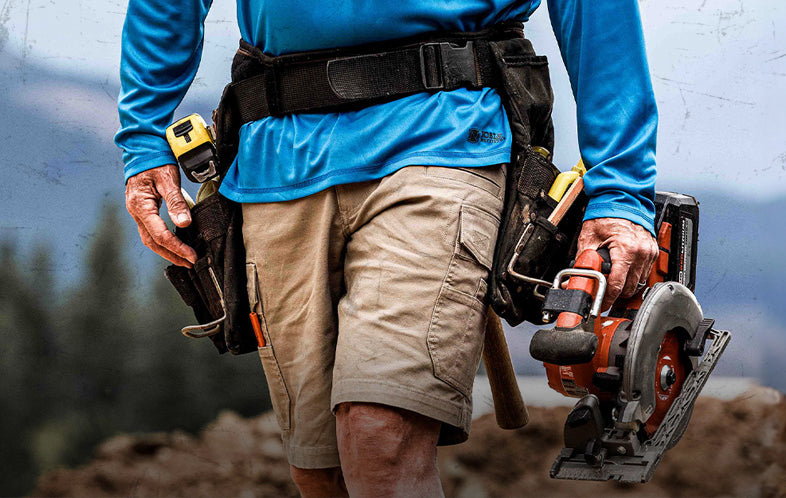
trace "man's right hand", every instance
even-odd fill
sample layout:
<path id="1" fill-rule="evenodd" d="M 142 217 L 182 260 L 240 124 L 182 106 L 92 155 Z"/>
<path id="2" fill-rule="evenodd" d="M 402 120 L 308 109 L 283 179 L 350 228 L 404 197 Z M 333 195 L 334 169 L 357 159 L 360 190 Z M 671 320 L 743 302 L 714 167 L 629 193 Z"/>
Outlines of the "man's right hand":
<path id="1" fill-rule="evenodd" d="M 179 227 L 185 227 L 191 224 L 190 211 L 180 189 L 180 175 L 177 166 L 171 164 L 141 172 L 129 178 L 126 184 L 126 208 L 137 224 L 140 236 L 145 246 L 174 264 L 190 268 L 196 260 L 196 252 L 176 237 L 167 227 L 159 212 L 162 200 L 166 202 L 171 220 Z"/>

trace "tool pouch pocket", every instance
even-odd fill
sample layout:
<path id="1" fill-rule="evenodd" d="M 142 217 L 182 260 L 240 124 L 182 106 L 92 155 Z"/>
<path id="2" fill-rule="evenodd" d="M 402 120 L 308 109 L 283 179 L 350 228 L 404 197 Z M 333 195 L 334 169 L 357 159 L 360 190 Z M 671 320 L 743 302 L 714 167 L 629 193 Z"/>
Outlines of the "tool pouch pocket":
<path id="1" fill-rule="evenodd" d="M 245 253 L 242 236 L 242 212 L 240 205 L 216 193 L 206 198 L 191 209 L 192 224 L 185 228 L 177 228 L 175 233 L 182 241 L 195 249 L 198 258 L 192 269 L 172 265 L 166 268 L 165 273 L 186 304 L 192 308 L 199 326 L 185 327 L 182 332 L 190 337 L 210 337 L 220 353 L 229 351 L 237 355 L 257 350 L 256 339 L 250 324 L 245 271 Z"/>
<path id="2" fill-rule="evenodd" d="M 541 309 L 549 283 L 560 269 L 568 267 L 570 261 L 574 256 L 586 200 L 582 194 L 559 225 L 555 226 L 547 219 L 558 203 L 545 194 L 559 172 L 544 156 L 525 145 L 516 155 L 513 170 L 517 181 L 509 183 L 502 223 L 495 251 L 494 265 L 491 272 L 490 293 L 491 304 L 497 314 L 514 326 L 525 320 L 537 324 L 543 323 Z"/>
<path id="3" fill-rule="evenodd" d="M 489 295 L 493 310 L 513 327 L 525 320 L 534 323 L 542 323 L 541 309 L 545 291 L 545 282 L 554 277 L 559 269 L 567 267 L 575 249 L 586 200 L 583 193 L 557 227 L 547 220 L 557 203 L 546 195 L 560 171 L 545 157 L 532 149 L 537 145 L 552 152 L 554 143 L 553 125 L 551 119 L 553 100 L 546 57 L 536 55 L 527 39 L 514 39 L 490 43 L 502 78 L 503 86 L 500 90 L 513 134 L 512 156 L 507 179 L 505 204 L 491 272 Z"/>

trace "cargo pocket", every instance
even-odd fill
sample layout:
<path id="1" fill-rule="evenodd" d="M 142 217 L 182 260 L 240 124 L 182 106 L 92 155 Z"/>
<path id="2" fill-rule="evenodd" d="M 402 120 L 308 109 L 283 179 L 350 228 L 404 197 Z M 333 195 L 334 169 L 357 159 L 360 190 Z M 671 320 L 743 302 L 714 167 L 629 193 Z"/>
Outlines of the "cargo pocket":
<path id="1" fill-rule="evenodd" d="M 250 309 L 258 314 L 266 346 L 257 348 L 267 382 L 271 401 L 280 429 L 285 432 L 291 428 L 291 400 L 279 365 L 275 355 L 275 351 L 269 333 L 263 311 L 257 269 L 255 263 L 246 263 L 247 286 Z"/>
<path id="2" fill-rule="evenodd" d="M 487 212 L 464 204 L 460 210 L 459 228 L 453 255 L 433 312 L 428 334 L 428 346 L 435 376 L 450 385 L 466 397 L 470 396 L 473 382 L 481 357 L 487 310 L 486 300 L 487 284 L 500 219 Z"/>

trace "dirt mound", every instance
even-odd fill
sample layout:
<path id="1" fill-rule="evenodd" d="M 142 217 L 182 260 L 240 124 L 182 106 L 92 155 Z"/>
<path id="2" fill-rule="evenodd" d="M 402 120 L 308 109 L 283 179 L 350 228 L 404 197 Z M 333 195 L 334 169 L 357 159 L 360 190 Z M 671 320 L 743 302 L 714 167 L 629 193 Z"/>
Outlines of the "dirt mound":
<path id="1" fill-rule="evenodd" d="M 786 401 L 783 395 L 770 389 L 757 388 L 734 400 L 726 402 L 708 398 L 698 400 L 690 427 L 679 445 L 667 453 L 652 482 L 647 485 L 556 481 L 548 478 L 548 469 L 561 446 L 562 425 L 569 409 L 530 407 L 531 422 L 526 428 L 511 432 L 497 429 L 492 415 L 474 421 L 471 439 L 466 444 L 441 449 L 439 459 L 442 478 L 447 496 L 474 498 L 486 496 L 577 496 L 591 494 L 602 496 L 735 496 L 786 497 Z M 181 433 L 115 437 L 99 447 L 95 460 L 82 468 L 57 470 L 42 476 L 33 495 L 43 496 L 298 496 L 290 480 L 274 417 L 270 414 L 247 420 L 225 412 L 197 438 Z"/>

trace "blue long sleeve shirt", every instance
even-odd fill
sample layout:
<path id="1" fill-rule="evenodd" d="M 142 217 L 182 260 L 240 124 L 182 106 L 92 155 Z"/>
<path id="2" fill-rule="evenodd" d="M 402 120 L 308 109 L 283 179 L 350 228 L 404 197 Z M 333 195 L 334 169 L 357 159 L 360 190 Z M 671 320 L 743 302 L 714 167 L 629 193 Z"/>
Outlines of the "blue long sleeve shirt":
<path id="1" fill-rule="evenodd" d="M 270 117 L 242 126 L 239 154 L 222 182 L 221 193 L 239 202 L 271 202 L 299 198 L 338 184 L 377 179 L 408 165 L 422 164 L 453 167 L 478 167 L 510 160 L 511 133 L 499 95 L 492 89 L 471 90 L 461 89 L 452 92 L 422 93 L 352 112 Z M 577 102 L 579 146 L 585 163 L 590 169 L 584 180 L 590 201 L 585 218 L 622 217 L 653 231 L 657 112 L 646 59 L 637 1 L 595 2 L 588 0 L 550 0 L 549 14 Z M 396 0 L 237 0 L 237 15 L 242 38 L 272 55 L 367 43 L 441 30 L 477 31 L 506 20 L 526 21 L 541 0 Z M 148 169 L 176 162 L 164 138 L 165 131 L 194 77 L 201 58 L 204 22 L 212 0 L 130 0 L 123 32 L 119 108 L 121 126 L 114 140 L 123 150 L 126 178 Z M 490 141 L 467 141 L 471 128 L 487 131 L 505 139 Z"/>

